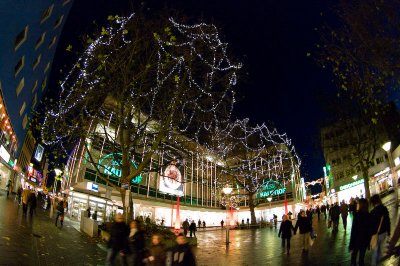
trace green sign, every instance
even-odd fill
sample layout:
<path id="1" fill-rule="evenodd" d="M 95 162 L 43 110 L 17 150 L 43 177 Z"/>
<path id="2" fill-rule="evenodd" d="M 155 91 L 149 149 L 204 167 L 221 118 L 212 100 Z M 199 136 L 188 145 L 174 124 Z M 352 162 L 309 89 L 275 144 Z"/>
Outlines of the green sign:
<path id="1" fill-rule="evenodd" d="M 285 193 L 286 192 L 286 188 L 282 186 L 279 182 L 272 180 L 270 180 L 266 182 L 260 187 L 259 197 L 262 198 L 264 198 L 274 196 L 281 195 Z"/>
<path id="2" fill-rule="evenodd" d="M 354 182 L 344 185 L 340 186 L 339 189 L 340 191 L 348 189 L 364 183 L 364 179 L 359 179 L 361 180 L 358 180 Z"/>
<path id="3" fill-rule="evenodd" d="M 103 173 L 107 175 L 119 178 L 123 177 L 122 176 L 122 168 L 121 170 L 122 162 L 122 153 L 110 153 L 101 158 L 98 164 L 99 169 L 104 169 Z M 140 183 L 142 179 L 142 175 L 139 175 L 132 179 L 132 183 L 136 183 L 136 184 Z M 136 169 L 138 168 L 137 167 L 135 163 L 131 160 L 132 166 Z"/>
<path id="4" fill-rule="evenodd" d="M 14 167 L 14 161 L 10 159 L 8 162 L 8 164 L 12 167 Z"/>

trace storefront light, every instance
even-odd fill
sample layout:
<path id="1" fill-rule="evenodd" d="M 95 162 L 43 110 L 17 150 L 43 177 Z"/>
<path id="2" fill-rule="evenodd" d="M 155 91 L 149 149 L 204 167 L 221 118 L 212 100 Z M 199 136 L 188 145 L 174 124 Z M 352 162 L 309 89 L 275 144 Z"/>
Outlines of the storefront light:
<path id="1" fill-rule="evenodd" d="M 391 148 L 391 142 L 389 141 L 387 142 L 386 143 L 382 145 L 382 149 L 383 149 L 387 152 L 389 152 Z"/>
<path id="2" fill-rule="evenodd" d="M 356 180 L 358 177 L 358 175 L 354 175 L 352 178 L 354 180 Z"/>

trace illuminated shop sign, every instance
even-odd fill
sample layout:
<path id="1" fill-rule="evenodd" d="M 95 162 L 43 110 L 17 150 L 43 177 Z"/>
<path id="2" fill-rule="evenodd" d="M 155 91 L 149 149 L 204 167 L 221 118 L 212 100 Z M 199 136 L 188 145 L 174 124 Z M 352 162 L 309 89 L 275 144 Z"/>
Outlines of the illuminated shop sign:
<path id="1" fill-rule="evenodd" d="M 166 168 L 163 174 L 160 179 L 160 185 L 159 187 L 160 191 L 166 193 L 181 196 L 183 196 L 183 179 L 180 171 L 176 165 L 176 161 L 172 161 Z"/>
<path id="2" fill-rule="evenodd" d="M 0 148 L 0 157 L 4 159 L 5 162 L 9 162 L 10 158 L 10 156 L 9 152 L 5 149 L 3 145 L 1 145 Z"/>
<path id="3" fill-rule="evenodd" d="M 364 179 L 359 179 L 361 180 L 358 180 L 354 182 L 344 185 L 340 186 L 339 190 L 342 191 L 356 186 L 364 183 Z"/>
<path id="4" fill-rule="evenodd" d="M 44 147 L 42 145 L 38 144 L 36 148 L 35 154 L 34 155 L 34 159 L 39 162 L 41 161 L 44 153 Z"/>
<path id="5" fill-rule="evenodd" d="M 282 186 L 279 182 L 272 180 L 268 180 L 270 181 L 265 182 L 260 189 L 259 196 L 261 198 L 280 195 L 284 194 L 286 192 L 286 188 Z"/>
<path id="6" fill-rule="evenodd" d="M 98 192 L 98 184 L 96 184 L 92 182 L 87 182 L 87 189 L 93 191 Z"/>
<path id="7" fill-rule="evenodd" d="M 120 178 L 122 177 L 122 153 L 110 153 L 101 158 L 98 164 L 98 167 L 104 174 L 115 177 Z M 133 177 L 132 183 L 140 183 L 142 179 L 142 175 L 139 175 L 134 178 Z M 135 163 L 131 159 L 131 163 L 134 168 L 137 169 L 137 167 Z"/>

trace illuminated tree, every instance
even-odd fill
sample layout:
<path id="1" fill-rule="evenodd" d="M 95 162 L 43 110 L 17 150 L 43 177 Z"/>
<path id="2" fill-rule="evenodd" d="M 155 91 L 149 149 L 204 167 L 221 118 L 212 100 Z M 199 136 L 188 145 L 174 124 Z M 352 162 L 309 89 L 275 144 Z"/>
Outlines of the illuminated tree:
<path id="1" fill-rule="evenodd" d="M 236 73 L 242 65 L 233 63 L 227 54 L 227 44 L 220 41 L 217 28 L 213 25 L 203 23 L 192 25 L 179 23 L 173 18 L 150 19 L 143 15 L 132 15 L 126 18 L 109 16 L 110 27 L 103 27 L 96 37 L 88 40 L 88 46 L 61 84 L 60 99 L 48 108 L 42 130 L 42 136 L 46 144 L 56 148 L 68 150 L 65 145 L 80 141 L 85 144 L 87 159 L 106 182 L 108 177 L 99 170 L 98 157 L 89 151 L 96 141 L 105 141 L 112 152 L 120 154 L 122 175 L 121 182 L 130 184 L 148 165 L 153 154 L 158 151 L 160 144 L 167 142 L 179 141 L 179 134 L 195 140 L 210 128 L 229 119 L 234 101 L 233 87 L 236 83 Z M 119 187 L 123 203 L 125 203 L 125 188 Z M 130 160 L 136 161 L 137 169 L 131 166 Z M 132 209 L 132 199 L 129 205 Z"/>

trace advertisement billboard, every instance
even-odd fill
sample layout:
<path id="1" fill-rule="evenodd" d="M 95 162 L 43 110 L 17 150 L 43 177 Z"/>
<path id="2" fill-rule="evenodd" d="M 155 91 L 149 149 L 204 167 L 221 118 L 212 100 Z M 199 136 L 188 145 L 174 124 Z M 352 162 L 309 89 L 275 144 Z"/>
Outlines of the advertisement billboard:
<path id="1" fill-rule="evenodd" d="M 183 186 L 184 186 L 183 182 L 183 178 L 181 174 L 181 173 L 176 165 L 171 163 L 171 164 L 166 167 L 165 171 L 161 174 L 160 179 L 159 191 L 169 194 L 177 195 L 179 196 L 183 196 Z"/>

